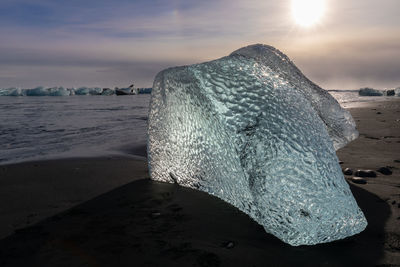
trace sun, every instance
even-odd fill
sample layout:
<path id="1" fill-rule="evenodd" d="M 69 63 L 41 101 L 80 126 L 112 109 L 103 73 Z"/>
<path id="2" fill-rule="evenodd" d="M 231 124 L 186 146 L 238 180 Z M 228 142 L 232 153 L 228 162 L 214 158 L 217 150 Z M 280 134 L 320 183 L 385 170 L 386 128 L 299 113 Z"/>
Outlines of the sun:
<path id="1" fill-rule="evenodd" d="M 309 27 L 319 22 L 325 11 L 325 0 L 292 0 L 292 14 L 294 19 L 297 24 L 304 27 Z"/>

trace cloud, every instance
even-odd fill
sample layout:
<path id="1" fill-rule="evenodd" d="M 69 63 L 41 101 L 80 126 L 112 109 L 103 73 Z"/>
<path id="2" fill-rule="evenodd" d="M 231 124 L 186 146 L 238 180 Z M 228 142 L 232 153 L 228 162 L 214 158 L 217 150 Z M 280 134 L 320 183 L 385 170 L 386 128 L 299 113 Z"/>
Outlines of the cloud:
<path id="1" fill-rule="evenodd" d="M 287 46 L 287 53 L 307 76 L 314 81 L 327 88 L 337 89 L 338 88 L 358 88 L 364 86 L 370 86 L 378 88 L 391 87 L 395 87 L 400 85 L 400 32 L 396 29 L 389 29 L 385 30 L 370 30 L 372 38 L 361 33 L 357 34 L 350 34 L 346 32 L 334 34 L 335 38 L 330 37 L 320 38 L 317 40 L 299 42 L 296 46 Z"/>
<path id="2" fill-rule="evenodd" d="M 396 12 L 400 7 L 399 0 L 363 1 L 328 0 L 329 9 L 324 20 L 317 27 L 307 30 L 295 26 L 290 15 L 290 0 L 278 1 L 253 0 L 245 1 L 219 0 L 215 1 L 175 0 L 119 0 L 115 1 L 97 0 L 80 1 L 42 0 L 3 0 L 0 5 L 0 34 L 3 38 L 0 44 L 0 87 L 22 84 L 27 85 L 30 79 L 40 84 L 68 85 L 68 80 L 74 84 L 101 83 L 108 87 L 118 82 L 124 83 L 134 79 L 140 81 L 140 86 L 150 86 L 154 75 L 164 67 L 201 62 L 224 56 L 242 46 L 254 43 L 264 43 L 273 45 L 284 51 L 313 80 L 328 88 L 357 87 L 368 83 L 372 86 L 391 86 L 399 83 L 399 46 L 400 26 Z"/>

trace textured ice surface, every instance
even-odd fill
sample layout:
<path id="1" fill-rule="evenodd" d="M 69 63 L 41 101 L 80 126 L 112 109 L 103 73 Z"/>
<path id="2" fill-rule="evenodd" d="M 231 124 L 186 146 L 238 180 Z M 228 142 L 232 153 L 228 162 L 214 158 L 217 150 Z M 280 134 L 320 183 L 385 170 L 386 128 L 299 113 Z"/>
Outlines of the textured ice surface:
<path id="1" fill-rule="evenodd" d="M 254 45 L 239 50 L 226 57 L 206 63 L 167 69 L 157 75 L 154 82 L 150 107 L 148 133 L 148 154 L 150 174 L 153 180 L 175 183 L 207 192 L 230 203 L 249 215 L 269 232 L 291 245 L 314 244 L 336 240 L 361 232 L 368 223 L 353 197 L 348 185 L 344 179 L 333 146 L 340 147 L 357 136 L 352 118 L 330 95 L 307 79 L 284 54 L 270 46 Z"/>
<path id="2" fill-rule="evenodd" d="M 263 65 L 269 68 L 274 75 L 279 75 L 279 77 L 302 94 L 310 103 L 314 109 L 326 125 L 330 136 L 334 144 L 336 150 L 344 146 L 349 142 L 357 138 L 359 133 L 355 130 L 355 123 L 349 112 L 341 108 L 341 107 L 331 94 L 324 90 L 304 76 L 300 70 L 293 64 L 287 56 L 278 50 L 270 46 L 260 45 L 253 45 L 234 51 L 230 56 L 242 56 L 254 60 L 259 64 Z"/>

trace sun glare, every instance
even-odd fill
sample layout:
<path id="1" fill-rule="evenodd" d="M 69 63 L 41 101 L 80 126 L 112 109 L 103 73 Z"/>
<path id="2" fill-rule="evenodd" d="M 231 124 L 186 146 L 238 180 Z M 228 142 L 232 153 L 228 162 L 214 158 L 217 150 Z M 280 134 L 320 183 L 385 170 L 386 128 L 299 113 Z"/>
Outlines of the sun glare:
<path id="1" fill-rule="evenodd" d="M 324 12 L 325 8 L 325 0 L 292 0 L 292 12 L 295 22 L 300 25 L 304 27 L 309 27 L 317 23 L 321 18 Z"/>

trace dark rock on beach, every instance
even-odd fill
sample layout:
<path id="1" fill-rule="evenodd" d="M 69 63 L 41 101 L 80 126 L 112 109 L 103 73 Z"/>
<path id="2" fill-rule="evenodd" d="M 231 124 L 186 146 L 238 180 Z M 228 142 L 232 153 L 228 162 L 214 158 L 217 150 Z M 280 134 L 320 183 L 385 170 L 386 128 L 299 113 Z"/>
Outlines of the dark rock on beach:
<path id="1" fill-rule="evenodd" d="M 353 174 L 353 170 L 349 168 L 347 168 L 343 170 L 343 174 L 346 175 L 352 175 Z"/>
<path id="2" fill-rule="evenodd" d="M 235 243 L 232 241 L 227 241 L 229 242 L 225 242 L 223 245 L 223 247 L 228 248 L 226 249 L 231 249 L 235 247 Z"/>
<path id="3" fill-rule="evenodd" d="M 359 177 L 352 177 L 351 180 L 353 183 L 360 184 L 367 184 L 367 182 L 365 178 Z"/>
<path id="4" fill-rule="evenodd" d="M 386 96 L 394 96 L 395 95 L 395 91 L 392 89 L 386 91 Z"/>
<path id="5" fill-rule="evenodd" d="M 387 166 L 386 167 L 382 167 L 377 170 L 377 172 L 379 172 L 385 175 L 391 175 L 393 173 L 391 169 Z"/>
<path id="6" fill-rule="evenodd" d="M 371 170 L 357 170 L 354 174 L 355 176 L 360 177 L 375 177 L 377 176 L 375 172 Z"/>

